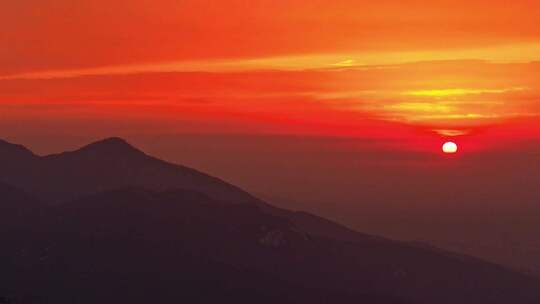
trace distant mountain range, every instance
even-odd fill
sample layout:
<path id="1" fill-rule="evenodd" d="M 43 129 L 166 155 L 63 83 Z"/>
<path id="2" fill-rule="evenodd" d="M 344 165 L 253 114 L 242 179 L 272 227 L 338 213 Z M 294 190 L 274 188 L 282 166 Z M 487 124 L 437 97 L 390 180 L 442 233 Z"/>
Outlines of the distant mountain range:
<path id="1" fill-rule="evenodd" d="M 441 304 L 468 303 L 475 304 L 540 303 L 540 280 L 486 262 L 426 246 L 418 246 L 363 234 L 310 214 L 279 209 L 226 182 L 189 168 L 168 163 L 147 155 L 117 137 L 91 144 L 76 151 L 47 156 L 38 156 L 22 146 L 0 141 L 0 214 L 2 245 L 0 256 L 0 302 L 27 303 L 290 303 L 436 303 Z"/>

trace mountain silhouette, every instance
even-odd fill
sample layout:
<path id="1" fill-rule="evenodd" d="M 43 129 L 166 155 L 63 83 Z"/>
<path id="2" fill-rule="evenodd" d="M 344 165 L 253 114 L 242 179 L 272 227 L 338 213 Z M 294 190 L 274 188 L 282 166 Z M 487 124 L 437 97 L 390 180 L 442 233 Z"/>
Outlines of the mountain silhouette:
<path id="1" fill-rule="evenodd" d="M 435 303 L 518 303 L 540 303 L 540 282 L 536 279 L 487 262 L 425 246 L 418 246 L 358 233 L 334 223 L 306 213 L 289 211 L 272 207 L 236 187 L 192 169 L 167 163 L 148 156 L 122 140 L 114 138 L 91 144 L 76 151 L 43 157 L 37 156 L 20 146 L 1 144 L 0 163 L 10 165 L 10 170 L 3 171 L 0 188 L 3 249 L 0 255 L 0 295 L 19 303 L 125 303 L 169 302 L 204 303 L 216 302 L 235 303 Z"/>
<path id="2" fill-rule="evenodd" d="M 0 165 L 4 168 L 0 172 L 0 181 L 16 186 L 51 204 L 57 204 L 92 193 L 130 186 L 138 186 L 154 190 L 160 190 L 172 188 L 181 188 L 203 192 L 217 199 L 237 203 L 261 203 L 256 198 L 236 187 L 220 180 L 187 167 L 171 164 L 147 155 L 133 147 L 124 140 L 119 138 L 109 138 L 86 146 L 74 151 L 44 156 L 37 156 L 22 146 L 1 142 L 0 147 Z"/>
<path id="3" fill-rule="evenodd" d="M 2 141 L 0 145 L 0 181 L 18 187 L 49 205 L 61 204 L 86 195 L 126 187 L 139 187 L 150 190 L 184 189 L 203 193 L 217 200 L 232 203 L 247 203 L 257 205 L 269 213 L 293 219 L 297 225 L 309 231 L 345 240 L 355 240 L 374 237 L 355 232 L 334 223 L 303 212 L 293 212 L 271 206 L 239 188 L 216 178 L 187 167 L 169 163 L 150 156 L 137 149 L 121 138 L 114 137 L 92 143 L 77 150 L 53 155 L 38 156 L 23 146 Z"/>

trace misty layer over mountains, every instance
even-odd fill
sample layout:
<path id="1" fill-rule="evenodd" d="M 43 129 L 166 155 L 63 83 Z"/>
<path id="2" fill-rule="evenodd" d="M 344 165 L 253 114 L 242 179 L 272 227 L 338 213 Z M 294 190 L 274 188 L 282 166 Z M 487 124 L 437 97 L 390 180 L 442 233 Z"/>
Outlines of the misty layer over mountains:
<path id="1" fill-rule="evenodd" d="M 223 181 L 188 168 L 164 162 L 147 155 L 117 137 L 95 143 L 73 152 L 41 157 L 23 147 L 4 142 L 0 144 L 0 161 L 3 167 L 0 187 L 4 248 L 1 258 L 2 269 L 0 295 L 20 303 L 95 303 L 187 301 L 194 303 L 217 301 L 241 303 L 512 303 L 538 303 L 540 299 L 540 282 L 536 279 L 487 262 L 425 246 L 418 246 L 359 233 L 307 213 L 278 209 Z"/>

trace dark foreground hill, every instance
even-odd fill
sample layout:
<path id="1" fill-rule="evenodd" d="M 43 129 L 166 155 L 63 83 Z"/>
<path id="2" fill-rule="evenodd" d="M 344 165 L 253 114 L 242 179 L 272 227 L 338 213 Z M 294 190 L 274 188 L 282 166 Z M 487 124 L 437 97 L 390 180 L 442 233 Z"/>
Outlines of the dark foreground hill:
<path id="1" fill-rule="evenodd" d="M 0 295 L 19 303 L 169 303 L 173 302 L 194 303 L 437 303 L 445 304 L 456 303 L 540 303 L 540 281 L 479 260 L 429 248 L 422 248 L 353 232 L 338 225 L 310 215 L 272 208 L 239 189 L 197 172 L 198 183 L 208 181 L 213 185 L 198 185 L 194 190 L 190 181 L 185 184 L 169 181 L 163 185 L 136 183 L 127 178 L 121 182 L 99 181 L 103 191 L 93 187 L 99 182 L 96 177 L 70 182 L 75 185 L 90 181 L 96 183 L 91 187 L 76 186 L 83 190 L 78 194 L 55 187 L 55 182 L 47 180 L 51 191 L 34 185 L 27 186 L 25 191 L 0 184 L 1 233 L 3 244 L 0 256 Z M 138 170 L 135 162 L 129 164 L 130 174 L 123 172 L 110 161 L 111 168 L 100 164 L 99 174 L 119 176 L 129 176 Z M 88 168 L 86 160 L 97 166 L 103 156 L 101 152 L 88 158 L 69 157 L 70 161 L 79 168 Z M 12 166 L 15 158 L 42 159 L 19 147 L 10 155 Z M 19 181 L 37 179 L 46 173 L 29 170 L 16 176 Z M 230 197 L 221 197 L 214 191 L 216 187 L 230 192 L 245 200 L 235 201 Z M 4 180 L 16 180 L 4 172 Z M 51 199 L 56 200 L 53 206 L 47 204 Z M 108 154 L 114 159 L 123 155 Z M 55 176 L 63 176 L 63 171 L 59 170 Z M 180 172 L 184 167 L 175 166 Z"/>

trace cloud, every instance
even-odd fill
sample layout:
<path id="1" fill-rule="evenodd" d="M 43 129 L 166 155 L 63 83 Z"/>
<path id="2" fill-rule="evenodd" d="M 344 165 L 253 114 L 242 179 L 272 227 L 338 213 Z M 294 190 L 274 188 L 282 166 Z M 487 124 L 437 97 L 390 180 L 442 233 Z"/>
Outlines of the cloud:
<path id="1" fill-rule="evenodd" d="M 208 133 L 219 132 L 225 129 L 233 132 L 307 134 L 403 138 L 411 135 L 411 129 L 418 128 L 438 136 L 447 136 L 436 130 L 453 130 L 458 132 L 537 116 L 540 111 L 540 77 L 537 63 L 498 63 L 459 60 L 397 64 L 385 66 L 291 70 L 258 70 L 198 72 L 149 72 L 119 73 L 65 77 L 0 79 L 0 113 L 4 119 L 13 123 L 29 119 L 68 121 L 75 118 L 94 122 L 100 118 L 130 123 L 139 129 L 146 121 L 156 127 L 161 120 L 164 129 L 182 131 L 188 121 Z"/>
<path id="2" fill-rule="evenodd" d="M 438 89 L 422 90 L 408 91 L 401 93 L 406 96 L 429 97 L 437 97 L 441 98 L 448 97 L 469 95 L 492 94 L 499 94 L 511 92 L 515 92 L 524 91 L 526 88 L 513 88 L 491 89 L 484 89 L 480 88 L 476 89 L 468 88 L 453 88 L 449 89 Z"/>

